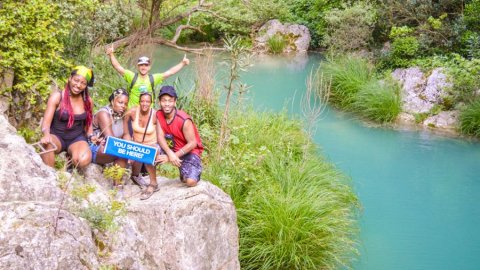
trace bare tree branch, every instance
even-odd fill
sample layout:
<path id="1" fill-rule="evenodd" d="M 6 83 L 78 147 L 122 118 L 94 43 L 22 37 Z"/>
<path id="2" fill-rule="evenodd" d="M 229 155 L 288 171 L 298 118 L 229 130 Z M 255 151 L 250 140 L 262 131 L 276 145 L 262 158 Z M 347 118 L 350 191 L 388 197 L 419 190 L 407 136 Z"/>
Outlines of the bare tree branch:
<path id="1" fill-rule="evenodd" d="M 181 25 L 177 27 L 176 32 L 174 36 L 174 37 L 169 41 L 176 44 L 177 41 L 180 36 L 182 31 L 185 29 L 190 29 L 195 30 L 205 35 L 206 33 L 200 29 L 200 28 L 188 25 Z"/>

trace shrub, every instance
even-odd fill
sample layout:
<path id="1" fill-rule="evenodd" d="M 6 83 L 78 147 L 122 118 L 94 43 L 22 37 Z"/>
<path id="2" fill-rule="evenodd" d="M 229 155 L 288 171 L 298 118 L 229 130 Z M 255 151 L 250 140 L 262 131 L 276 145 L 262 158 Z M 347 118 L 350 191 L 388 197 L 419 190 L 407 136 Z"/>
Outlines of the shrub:
<path id="1" fill-rule="evenodd" d="M 462 111 L 460 115 L 460 129 L 461 133 L 468 135 L 479 137 L 480 137 L 480 100 L 477 100 L 469 105 L 464 109 Z"/>
<path id="2" fill-rule="evenodd" d="M 72 26 L 61 18 L 61 11 L 58 4 L 54 1 L 49 0 L 27 1 L 4 0 L 0 5 L 0 54 L 0 77 L 9 70 L 13 71 L 13 88 L 0 89 L 0 94 L 8 97 L 15 106 L 10 106 L 9 114 L 14 125 L 22 127 L 28 124 L 29 118 L 43 111 L 43 100 L 50 94 L 50 76 L 69 64 L 60 56 L 63 49 L 62 40 Z"/>
<path id="3" fill-rule="evenodd" d="M 269 38 L 267 41 L 267 46 L 270 53 L 277 54 L 282 53 L 285 48 L 287 44 L 287 42 L 284 36 L 278 33 Z"/>
<path id="4" fill-rule="evenodd" d="M 412 64 L 418 65 L 426 69 L 430 69 L 438 67 L 444 67 L 453 84 L 449 94 L 453 99 L 454 104 L 459 102 L 468 103 L 473 100 L 475 91 L 480 88 L 480 59 L 473 59 L 469 60 L 458 54 L 451 54 L 444 56 L 438 56 L 415 60 Z"/>
<path id="5" fill-rule="evenodd" d="M 354 110 L 364 117 L 373 121 L 383 123 L 393 121 L 401 111 L 401 104 L 399 96 L 399 88 L 396 84 L 383 81 L 379 81 L 373 78 L 369 83 L 363 85 L 359 92 L 356 94 L 354 104 L 353 103 Z"/>
<path id="6" fill-rule="evenodd" d="M 352 103 L 354 102 L 356 93 L 361 89 L 363 85 L 370 81 L 373 67 L 365 60 L 357 57 L 348 56 L 346 57 L 341 57 L 329 60 L 328 62 L 324 62 L 320 68 L 320 71 L 323 72 L 325 78 L 331 78 L 332 82 L 330 101 L 335 105 L 343 109 L 351 109 Z"/>
<path id="7" fill-rule="evenodd" d="M 373 6 L 367 3 L 362 2 L 358 2 L 351 6 L 344 6 L 344 9 L 333 9 L 328 12 L 325 17 L 327 28 L 327 32 L 322 43 L 332 51 L 341 53 L 354 51 L 366 48 L 372 35 L 376 19 L 376 12 Z"/>

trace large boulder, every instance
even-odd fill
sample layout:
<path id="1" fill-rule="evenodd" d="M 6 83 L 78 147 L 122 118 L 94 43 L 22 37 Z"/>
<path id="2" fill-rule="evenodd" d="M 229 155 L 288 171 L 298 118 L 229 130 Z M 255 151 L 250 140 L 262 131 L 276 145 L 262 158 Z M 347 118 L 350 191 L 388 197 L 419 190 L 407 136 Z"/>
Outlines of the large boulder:
<path id="1" fill-rule="evenodd" d="M 278 20 L 270 20 L 261 27 L 258 32 L 259 33 L 255 40 L 255 49 L 259 51 L 267 51 L 267 41 L 275 35 L 282 35 L 287 41 L 287 45 L 283 52 L 304 52 L 308 50 L 310 44 L 311 38 L 310 32 L 307 27 L 303 25 L 293 24 L 283 24 Z"/>
<path id="2" fill-rule="evenodd" d="M 64 194 L 56 185 L 56 176 L 54 170 L 45 166 L 32 147 L 26 144 L 23 138 L 16 135 L 14 129 L 3 115 L 0 115 L 0 165 L 0 223 L 0 264 L 3 269 L 93 269 L 98 268 L 97 249 L 93 240 L 90 228 L 85 221 L 62 209 Z"/>
<path id="3" fill-rule="evenodd" d="M 411 67 L 413 68 L 401 69 L 397 69 L 392 73 L 392 77 L 398 81 L 399 81 L 402 86 L 401 96 L 402 100 L 402 107 L 403 111 L 411 114 L 426 113 L 430 111 L 434 106 L 434 105 L 442 102 L 442 97 L 448 94 L 445 91 L 453 85 L 449 81 L 448 83 L 447 77 L 440 68 L 434 69 L 428 77 L 417 67 Z"/>
<path id="4" fill-rule="evenodd" d="M 0 129 L 0 218 L 2 222 L 0 226 L 0 264 L 4 269 L 98 269 L 101 265 L 114 266 L 118 269 L 240 269 L 238 257 L 238 231 L 235 207 L 230 197 L 217 187 L 206 181 L 201 181 L 196 187 L 187 188 L 180 181 L 158 177 L 160 191 L 144 202 L 139 199 L 140 189 L 132 185 L 125 186 L 123 192 L 117 194 L 116 200 L 126 203 L 126 213 L 115 218 L 117 225 L 116 230 L 103 231 L 90 225 L 88 221 L 75 215 L 82 207 L 113 204 L 114 200 L 111 193 L 111 182 L 103 177 L 101 167 L 93 164 L 88 166 L 80 178 L 67 173 L 58 174 L 67 180 L 67 190 L 71 191 L 76 186 L 87 185 L 96 189 L 81 201 L 75 201 L 66 193 L 57 186 L 57 176 L 54 170 L 46 166 L 33 148 L 19 136 L 3 115 L 0 115 L 0 123 L 4 128 Z"/>

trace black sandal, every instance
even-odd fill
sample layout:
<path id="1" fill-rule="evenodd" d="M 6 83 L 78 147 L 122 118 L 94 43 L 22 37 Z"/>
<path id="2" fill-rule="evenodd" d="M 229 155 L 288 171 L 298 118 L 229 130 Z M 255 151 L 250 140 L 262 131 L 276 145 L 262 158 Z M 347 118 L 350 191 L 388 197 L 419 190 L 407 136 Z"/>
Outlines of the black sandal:
<path id="1" fill-rule="evenodd" d="M 153 184 L 149 184 L 145 190 L 142 193 L 140 197 L 141 200 L 145 200 L 151 197 L 155 192 L 159 191 L 159 189 L 158 184 L 154 185 Z"/>

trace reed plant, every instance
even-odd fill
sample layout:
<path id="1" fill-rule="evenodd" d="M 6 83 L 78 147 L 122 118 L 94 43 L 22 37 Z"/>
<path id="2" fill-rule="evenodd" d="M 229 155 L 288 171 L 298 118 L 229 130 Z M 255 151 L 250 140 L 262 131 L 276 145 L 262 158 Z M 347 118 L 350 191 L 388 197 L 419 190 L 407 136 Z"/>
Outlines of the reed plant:
<path id="1" fill-rule="evenodd" d="M 360 90 L 355 96 L 353 104 L 353 110 L 363 117 L 370 120 L 381 123 L 385 123 L 393 121 L 401 111 L 401 103 L 399 95 L 399 86 L 393 82 L 381 81 L 372 78 L 368 83 L 364 84 Z"/>
<path id="2" fill-rule="evenodd" d="M 267 45 L 269 52 L 271 52 L 273 54 L 281 54 L 287 45 L 287 41 L 285 37 L 282 35 L 280 34 L 276 34 L 272 36 L 267 40 Z"/>
<path id="3" fill-rule="evenodd" d="M 373 75 L 373 67 L 367 60 L 354 56 L 342 56 L 344 57 L 331 58 L 322 65 L 319 70 L 325 78 L 331 78 L 332 84 L 330 99 L 332 104 L 342 109 L 350 110 L 355 100 L 356 95 L 365 84 L 369 82 Z"/>
<path id="4" fill-rule="evenodd" d="M 460 130 L 462 134 L 478 137 L 480 137 L 480 100 L 478 100 L 468 105 L 461 111 L 460 118 Z"/>

